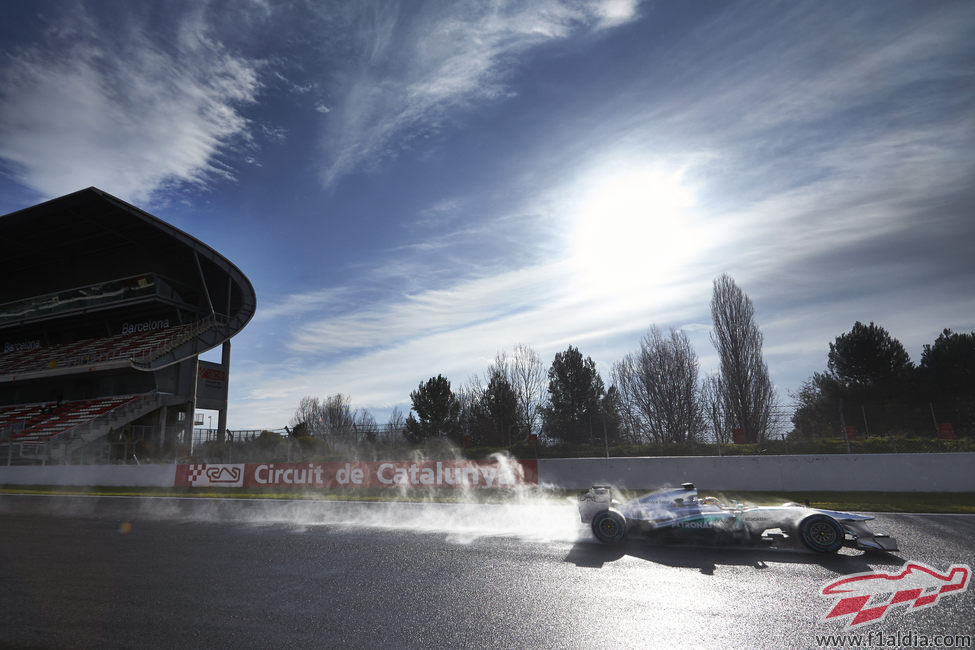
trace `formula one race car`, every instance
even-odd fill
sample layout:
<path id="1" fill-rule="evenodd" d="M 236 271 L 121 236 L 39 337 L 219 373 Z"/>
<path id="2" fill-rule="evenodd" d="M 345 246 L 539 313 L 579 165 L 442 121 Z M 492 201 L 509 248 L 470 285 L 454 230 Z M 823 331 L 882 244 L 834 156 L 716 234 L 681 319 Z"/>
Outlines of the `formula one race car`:
<path id="1" fill-rule="evenodd" d="M 872 532 L 862 523 L 874 517 L 849 513 L 809 508 L 797 503 L 787 503 L 780 506 L 751 506 L 735 502 L 732 506 L 722 504 L 714 497 L 699 498 L 695 485 L 686 482 L 681 488 L 657 490 L 637 499 L 622 503 L 613 498 L 613 489 L 609 486 L 593 486 L 577 498 L 582 523 L 589 523 L 596 538 L 605 543 L 616 543 L 633 533 L 671 538 L 677 540 L 692 538 L 708 540 L 753 543 L 783 539 L 798 540 L 807 548 L 819 553 L 835 553 L 844 545 L 860 550 L 886 552 L 898 550 L 896 540 L 888 536 Z"/>

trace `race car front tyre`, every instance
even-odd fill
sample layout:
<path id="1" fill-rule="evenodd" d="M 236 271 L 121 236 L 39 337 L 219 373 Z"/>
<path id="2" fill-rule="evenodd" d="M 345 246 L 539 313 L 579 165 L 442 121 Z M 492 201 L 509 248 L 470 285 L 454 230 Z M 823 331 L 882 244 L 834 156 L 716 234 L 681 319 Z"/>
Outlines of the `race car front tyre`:
<path id="1" fill-rule="evenodd" d="M 605 510 L 596 514 L 592 520 L 592 530 L 596 538 L 604 543 L 612 544 L 620 542 L 626 534 L 626 523 L 625 519 L 619 512 L 612 510 Z"/>
<path id="2" fill-rule="evenodd" d="M 798 527 L 799 536 L 806 547 L 813 551 L 821 553 L 835 553 L 842 547 L 845 536 L 842 526 L 835 519 L 823 514 L 814 514 L 802 520 Z"/>

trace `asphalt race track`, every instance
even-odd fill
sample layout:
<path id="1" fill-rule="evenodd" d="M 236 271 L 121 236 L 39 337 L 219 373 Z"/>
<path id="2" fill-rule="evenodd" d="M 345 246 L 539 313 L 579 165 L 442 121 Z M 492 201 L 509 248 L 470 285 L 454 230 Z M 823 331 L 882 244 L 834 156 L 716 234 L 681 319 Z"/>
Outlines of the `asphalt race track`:
<path id="1" fill-rule="evenodd" d="M 892 640 L 932 645 L 949 635 L 950 647 L 971 647 L 975 631 L 975 588 L 948 596 L 923 609 L 907 612 L 907 604 L 892 606 L 882 621 L 850 630 L 842 620 L 823 620 L 837 600 L 820 594 L 824 585 L 850 574 L 874 570 L 894 574 L 909 560 L 946 573 L 951 564 L 975 565 L 975 517 L 947 515 L 880 515 L 871 528 L 897 536 L 902 551 L 893 556 L 865 555 L 846 550 L 831 558 L 793 549 L 653 545 L 639 539 L 614 548 L 598 544 L 576 518 L 573 504 L 534 501 L 510 505 L 389 504 L 175 499 L 0 496 L 0 646 L 5 647 L 503 647 L 574 648 L 617 647 L 823 648 L 823 635 L 861 635 L 864 647 L 893 647 Z"/>

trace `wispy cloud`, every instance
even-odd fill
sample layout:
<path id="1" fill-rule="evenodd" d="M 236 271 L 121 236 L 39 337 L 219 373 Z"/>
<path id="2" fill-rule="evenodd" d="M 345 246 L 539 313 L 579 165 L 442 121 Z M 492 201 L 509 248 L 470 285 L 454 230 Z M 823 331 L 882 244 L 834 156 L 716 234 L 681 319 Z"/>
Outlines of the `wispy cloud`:
<path id="1" fill-rule="evenodd" d="M 163 47 L 149 35 L 155 26 L 138 18 L 112 26 L 110 31 L 96 16 L 78 11 L 46 33 L 45 42 L 28 45 L 7 54 L 0 69 L 0 156 L 18 180 L 48 198 L 93 185 L 136 202 L 148 202 L 154 190 L 171 184 L 186 183 L 202 185 L 215 178 L 233 177 L 234 168 L 220 156 L 230 144 L 247 140 L 249 125 L 239 108 L 254 101 L 260 89 L 259 64 L 230 53 L 214 36 L 201 11 L 179 17 L 174 39 Z"/>
<path id="2" fill-rule="evenodd" d="M 509 3 L 504 5 L 464 2 L 437 6 L 413 4 L 397 6 L 356 5 L 358 13 L 348 18 L 359 55 L 358 66 L 344 74 L 342 98 L 328 115 L 324 146 L 326 158 L 322 176 L 326 185 L 333 185 L 339 178 L 353 171 L 369 168 L 392 157 L 418 139 L 426 139 L 438 133 L 444 123 L 456 119 L 458 113 L 508 96 L 512 91 L 506 82 L 518 67 L 511 64 L 536 46 L 582 32 L 592 32 L 622 24 L 636 17 L 635 3 L 624 0 L 609 0 L 598 2 L 561 2 L 552 0 Z"/>
<path id="3" fill-rule="evenodd" d="M 282 318 L 290 318 L 318 312 L 344 304 L 349 295 L 349 289 L 342 287 L 330 287 L 297 294 L 291 294 L 276 302 L 268 305 L 262 305 L 254 317 L 256 321 L 267 321 Z"/>
<path id="4" fill-rule="evenodd" d="M 358 308 L 300 326 L 288 346 L 294 351 L 327 355 L 353 350 L 399 345 L 406 341 L 450 331 L 463 330 L 487 322 L 495 322 L 513 313 L 535 308 L 552 300 L 551 290 L 560 271 L 557 267 L 540 267 L 455 283 L 444 289 L 433 289 L 386 299 L 372 306 Z"/>

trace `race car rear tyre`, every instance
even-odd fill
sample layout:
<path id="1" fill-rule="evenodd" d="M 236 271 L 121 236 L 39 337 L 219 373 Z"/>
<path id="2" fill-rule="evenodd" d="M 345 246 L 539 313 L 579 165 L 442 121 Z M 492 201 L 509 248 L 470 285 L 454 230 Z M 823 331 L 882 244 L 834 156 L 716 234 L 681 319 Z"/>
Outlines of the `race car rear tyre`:
<path id="1" fill-rule="evenodd" d="M 593 533 L 597 539 L 604 543 L 612 544 L 620 542 L 626 534 L 626 523 L 625 519 L 619 512 L 612 510 L 605 510 L 596 514 L 592 520 L 592 529 Z"/>
<path id="2" fill-rule="evenodd" d="M 835 553 L 842 547 L 845 536 L 842 526 L 833 518 L 823 514 L 814 514 L 802 520 L 798 527 L 799 536 L 806 547 L 813 551 L 821 553 Z"/>

